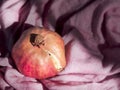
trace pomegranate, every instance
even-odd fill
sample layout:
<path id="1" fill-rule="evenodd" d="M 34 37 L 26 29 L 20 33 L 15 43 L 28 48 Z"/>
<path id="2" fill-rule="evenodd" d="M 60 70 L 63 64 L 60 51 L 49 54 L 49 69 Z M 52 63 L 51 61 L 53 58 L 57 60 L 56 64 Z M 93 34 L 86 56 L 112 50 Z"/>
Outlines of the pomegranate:
<path id="1" fill-rule="evenodd" d="M 64 42 L 62 38 L 56 32 L 43 28 L 37 27 L 33 27 L 23 32 L 19 39 L 15 44 L 13 47 L 12 52 L 12 56 L 19 71 L 23 74 L 27 76 L 33 77 L 39 79 L 43 79 L 51 77 L 56 75 L 65 68 L 66 64 L 65 55 Z"/>

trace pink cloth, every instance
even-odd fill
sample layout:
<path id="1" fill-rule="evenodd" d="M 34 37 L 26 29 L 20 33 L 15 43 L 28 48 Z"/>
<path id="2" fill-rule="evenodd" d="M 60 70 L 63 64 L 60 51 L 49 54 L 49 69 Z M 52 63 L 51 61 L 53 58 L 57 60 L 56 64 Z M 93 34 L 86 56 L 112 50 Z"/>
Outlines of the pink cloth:
<path id="1" fill-rule="evenodd" d="M 5 0 L 1 0 L 0 3 L 1 7 L 0 8 L 0 51 L 0 90 L 120 90 L 120 0 Z M 52 30 L 54 30 L 60 34 L 63 38 L 65 42 L 67 65 L 65 69 L 56 76 L 48 79 L 42 80 L 37 80 L 33 78 L 27 77 L 19 73 L 10 55 L 11 49 L 23 31 L 32 26 L 43 26 Z"/>

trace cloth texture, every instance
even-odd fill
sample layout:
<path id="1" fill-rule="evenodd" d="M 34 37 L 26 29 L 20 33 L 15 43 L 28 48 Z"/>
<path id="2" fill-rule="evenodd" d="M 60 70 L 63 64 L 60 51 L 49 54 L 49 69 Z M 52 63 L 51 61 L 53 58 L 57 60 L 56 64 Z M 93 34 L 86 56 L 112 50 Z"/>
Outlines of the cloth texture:
<path id="1" fill-rule="evenodd" d="M 0 90 L 120 90 L 120 0 L 0 0 Z M 23 31 L 34 26 L 45 27 L 56 32 L 61 35 L 65 43 L 65 52 L 67 63 L 65 69 L 56 76 L 48 79 L 42 80 L 38 80 L 25 76 L 18 71 L 15 65 L 11 56 L 11 52 L 12 48 L 15 43 L 19 38 Z"/>

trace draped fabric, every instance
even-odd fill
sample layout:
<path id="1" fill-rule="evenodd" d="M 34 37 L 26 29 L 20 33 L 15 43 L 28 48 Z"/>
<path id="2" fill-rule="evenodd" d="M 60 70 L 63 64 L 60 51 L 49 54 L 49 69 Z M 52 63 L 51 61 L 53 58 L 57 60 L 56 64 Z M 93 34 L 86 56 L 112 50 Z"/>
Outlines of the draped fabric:
<path id="1" fill-rule="evenodd" d="M 0 90 L 120 90 L 120 0 L 1 0 L 0 3 Z M 15 65 L 11 56 L 11 50 L 16 41 L 17 41 L 24 30 L 34 26 L 38 26 L 47 28 L 56 32 L 61 35 L 65 43 L 65 52 L 66 56 L 67 64 L 66 68 L 56 76 L 54 77 L 42 80 L 37 80 L 33 78 L 25 76 L 18 71 Z"/>

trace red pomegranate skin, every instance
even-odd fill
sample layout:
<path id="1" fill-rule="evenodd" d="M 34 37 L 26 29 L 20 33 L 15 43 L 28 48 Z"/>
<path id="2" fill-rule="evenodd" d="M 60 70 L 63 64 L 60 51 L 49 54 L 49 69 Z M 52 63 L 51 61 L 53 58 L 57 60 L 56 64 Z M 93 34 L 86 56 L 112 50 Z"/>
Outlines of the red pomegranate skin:
<path id="1" fill-rule="evenodd" d="M 15 63 L 19 71 L 23 74 L 27 76 L 32 77 L 38 79 L 43 79 L 55 76 L 56 75 L 65 68 L 66 64 L 65 55 L 65 51 L 64 42 L 60 35 L 53 31 L 43 28 L 37 27 L 33 27 L 23 32 L 19 39 L 15 44 L 13 47 L 12 52 L 12 56 Z"/>

